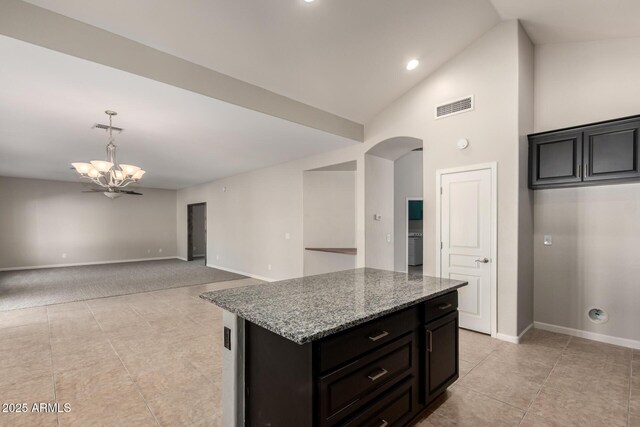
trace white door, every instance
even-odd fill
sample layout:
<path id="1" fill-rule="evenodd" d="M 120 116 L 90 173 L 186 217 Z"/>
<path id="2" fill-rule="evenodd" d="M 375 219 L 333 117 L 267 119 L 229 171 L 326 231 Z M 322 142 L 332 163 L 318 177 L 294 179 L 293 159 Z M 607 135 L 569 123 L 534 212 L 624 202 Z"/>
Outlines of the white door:
<path id="1" fill-rule="evenodd" d="M 441 178 L 441 258 L 441 273 L 442 277 L 469 282 L 468 286 L 459 289 L 459 321 L 460 327 L 486 333 L 491 333 L 491 279 L 492 229 L 492 185 L 492 169 L 487 169 L 475 170 L 444 174 Z"/>

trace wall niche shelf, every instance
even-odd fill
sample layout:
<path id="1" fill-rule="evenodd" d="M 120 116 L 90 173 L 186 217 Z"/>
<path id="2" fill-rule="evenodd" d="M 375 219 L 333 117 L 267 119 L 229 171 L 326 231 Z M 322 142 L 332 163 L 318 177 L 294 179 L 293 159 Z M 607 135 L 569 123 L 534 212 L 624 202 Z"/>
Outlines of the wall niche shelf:
<path id="1" fill-rule="evenodd" d="M 357 255 L 357 248 L 305 248 L 305 250 L 312 251 L 324 252 L 351 255 Z"/>

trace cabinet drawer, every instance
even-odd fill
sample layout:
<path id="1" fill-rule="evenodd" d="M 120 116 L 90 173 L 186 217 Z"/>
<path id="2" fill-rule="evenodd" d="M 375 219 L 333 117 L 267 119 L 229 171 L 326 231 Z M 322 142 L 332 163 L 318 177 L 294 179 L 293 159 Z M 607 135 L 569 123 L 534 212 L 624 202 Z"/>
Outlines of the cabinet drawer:
<path id="1" fill-rule="evenodd" d="M 384 392 L 402 379 L 417 372 L 417 357 L 415 333 L 413 332 L 373 352 L 351 364 L 332 373 L 320 378 L 320 414 L 323 425 L 329 425 L 355 411 Z"/>
<path id="2" fill-rule="evenodd" d="M 367 323 L 346 332 L 319 342 L 319 367 L 322 372 L 335 368 L 380 346 L 390 342 L 410 331 L 415 329 L 418 323 L 417 308 L 413 307 Z"/>
<path id="3" fill-rule="evenodd" d="M 345 427 L 376 427 L 402 425 L 412 418 L 418 411 L 418 389 L 416 380 L 411 378 L 406 380 L 391 390 L 382 397 L 369 405 L 356 416 L 342 425 Z"/>
<path id="4" fill-rule="evenodd" d="M 428 301 L 424 305 L 424 322 L 430 322 L 439 318 L 447 314 L 457 310 L 458 304 L 458 291 L 454 291 L 441 296 L 440 296 Z"/>

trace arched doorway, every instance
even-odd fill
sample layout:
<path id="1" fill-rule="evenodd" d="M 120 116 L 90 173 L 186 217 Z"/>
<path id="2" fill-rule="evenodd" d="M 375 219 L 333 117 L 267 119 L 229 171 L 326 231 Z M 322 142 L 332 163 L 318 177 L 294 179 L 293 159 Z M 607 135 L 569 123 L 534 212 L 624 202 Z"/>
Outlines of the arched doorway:
<path id="1" fill-rule="evenodd" d="M 419 217 L 415 212 L 409 220 L 409 201 L 422 202 L 423 193 L 422 156 L 423 141 L 417 138 L 401 136 L 387 139 L 375 145 L 365 153 L 365 265 L 368 267 L 399 271 L 413 271 L 421 273 L 422 239 L 422 208 Z M 413 256 L 411 260 L 416 269 L 408 266 L 410 248 Z M 409 247 L 409 233 L 416 235 L 411 241 L 413 248 Z"/>

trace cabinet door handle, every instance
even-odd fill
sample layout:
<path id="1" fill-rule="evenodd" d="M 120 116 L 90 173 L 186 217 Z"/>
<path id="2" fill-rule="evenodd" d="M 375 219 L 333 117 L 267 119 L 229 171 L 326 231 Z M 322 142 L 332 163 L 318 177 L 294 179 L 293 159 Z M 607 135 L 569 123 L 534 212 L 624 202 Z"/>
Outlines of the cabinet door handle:
<path id="1" fill-rule="evenodd" d="M 578 167 L 578 177 L 582 177 L 582 164 L 579 164 Z"/>
<path id="2" fill-rule="evenodd" d="M 388 332 L 383 330 L 377 335 L 367 337 L 372 341 L 376 341 L 389 335 L 389 333 Z"/>
<path id="3" fill-rule="evenodd" d="M 384 376 L 389 372 L 386 369 L 382 368 L 376 373 L 372 373 L 367 376 L 371 381 L 375 381 Z"/>
<path id="4" fill-rule="evenodd" d="M 382 419 L 380 424 L 379 427 L 387 427 L 389 424 L 386 420 Z"/>
<path id="5" fill-rule="evenodd" d="M 452 305 L 451 303 L 450 303 L 446 303 L 448 304 L 445 304 L 438 306 L 438 309 L 443 310 L 445 310 L 453 306 Z"/>
<path id="6" fill-rule="evenodd" d="M 588 162 L 586 162 L 584 166 L 583 173 L 583 178 L 585 178 L 588 174 Z"/>
<path id="7" fill-rule="evenodd" d="M 428 336 L 428 352 L 432 352 L 433 343 L 432 336 L 433 335 L 431 330 L 427 330 Z"/>

